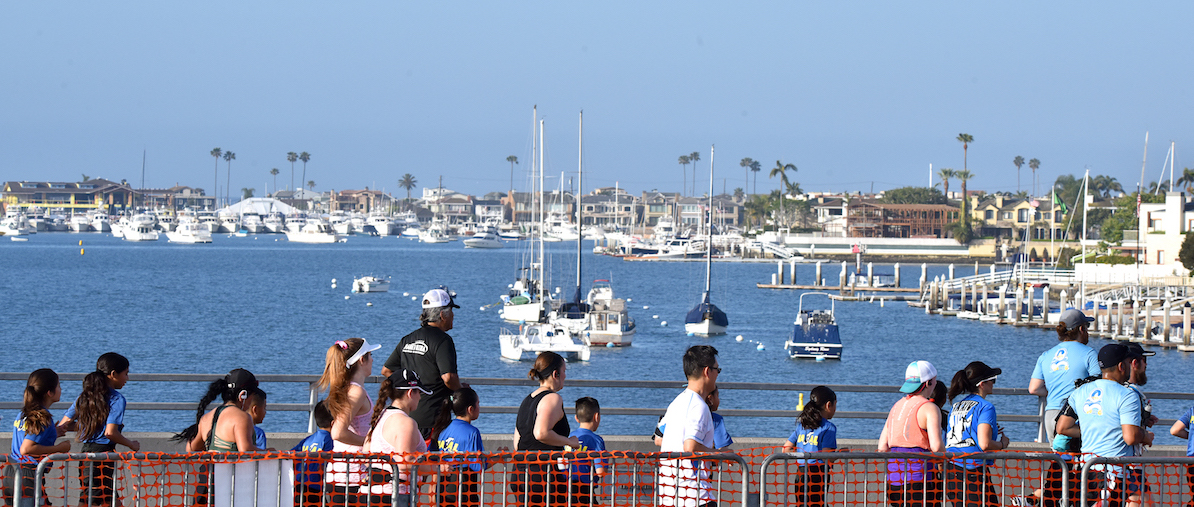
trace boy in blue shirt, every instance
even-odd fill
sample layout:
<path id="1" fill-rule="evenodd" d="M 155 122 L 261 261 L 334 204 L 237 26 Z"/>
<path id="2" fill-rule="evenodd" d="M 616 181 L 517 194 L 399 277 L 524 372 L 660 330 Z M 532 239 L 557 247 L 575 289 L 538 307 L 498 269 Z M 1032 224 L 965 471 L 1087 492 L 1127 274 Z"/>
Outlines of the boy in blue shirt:
<path id="1" fill-rule="evenodd" d="M 710 414 L 713 424 L 714 448 L 718 450 L 725 450 L 734 444 L 732 437 L 727 431 L 723 417 L 717 413 L 720 403 L 719 389 L 714 388 L 706 398 L 706 402 L 709 406 Z"/>
<path id="2" fill-rule="evenodd" d="M 296 505 L 310 505 L 319 503 L 323 477 L 322 473 L 323 463 L 317 460 L 304 460 L 295 462 Z M 330 432 L 333 422 L 333 418 L 325 405 L 324 401 L 319 401 L 313 411 L 313 418 L 318 430 L 301 441 L 291 451 L 320 452 L 328 452 L 332 451 L 333 441 Z M 306 504 L 302 501 L 305 496 Z"/>
<path id="3" fill-rule="evenodd" d="M 575 437 L 580 441 L 580 447 L 574 450 L 578 452 L 591 451 L 606 451 L 604 440 L 596 432 L 600 424 L 600 407 L 598 401 L 591 397 L 584 397 L 576 400 L 575 407 L 575 419 L 578 424 L 579 428 L 571 432 L 569 437 Z M 593 484 L 600 484 L 605 472 L 605 460 L 600 459 L 592 460 L 575 460 L 571 468 L 571 472 L 573 483 L 571 490 L 574 505 L 590 505 L 593 492 Z"/>
<path id="4" fill-rule="evenodd" d="M 254 423 L 255 439 L 255 446 L 258 451 L 272 450 L 267 448 L 267 438 L 264 430 L 257 425 L 263 422 L 267 412 L 266 403 L 267 394 L 259 388 L 251 388 L 247 396 L 247 403 L 246 410 L 252 418 Z"/>

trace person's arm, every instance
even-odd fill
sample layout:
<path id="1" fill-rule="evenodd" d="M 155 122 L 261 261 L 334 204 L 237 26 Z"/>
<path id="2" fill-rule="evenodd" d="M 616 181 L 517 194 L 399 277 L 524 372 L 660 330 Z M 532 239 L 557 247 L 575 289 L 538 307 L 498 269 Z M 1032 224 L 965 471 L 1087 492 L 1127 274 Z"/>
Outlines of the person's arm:
<path id="1" fill-rule="evenodd" d="M 562 398 L 555 392 L 542 397 L 537 409 L 535 425 L 533 429 L 533 435 L 535 439 L 546 445 L 579 447 L 579 440 L 575 437 L 568 437 L 557 433 L 552 429 L 556 422 L 565 417 L 562 405 Z"/>
<path id="2" fill-rule="evenodd" d="M 1032 378 L 1029 383 L 1028 390 L 1029 393 L 1040 397 L 1044 397 L 1048 395 L 1044 380 L 1037 378 Z"/>
<path id="3" fill-rule="evenodd" d="M 400 341 L 398 345 L 394 348 L 392 352 L 383 364 L 381 372 L 382 377 L 389 377 L 395 370 L 399 368 L 400 364 L 402 341 Z"/>
<path id="4" fill-rule="evenodd" d="M 105 425 L 104 436 L 108 438 L 111 442 L 127 447 L 133 451 L 140 451 L 140 445 L 138 441 L 128 439 L 122 435 L 119 424 L 110 424 Z"/>
<path id="5" fill-rule="evenodd" d="M 783 444 L 781 452 L 787 453 L 791 452 L 795 452 L 796 446 L 790 441 L 786 440 Z"/>
<path id="6" fill-rule="evenodd" d="M 520 435 L 519 431 L 516 426 L 514 431 L 513 440 L 512 444 L 511 449 L 518 450 L 518 446 L 520 439 Z"/>
<path id="7" fill-rule="evenodd" d="M 1077 424 L 1077 420 L 1069 415 L 1061 414 L 1058 418 L 1056 424 L 1056 434 L 1064 435 L 1073 438 L 1081 438 L 1081 431 Z"/>
<path id="8" fill-rule="evenodd" d="M 462 385 L 459 380 L 457 365 L 457 355 L 453 340 L 449 338 L 447 342 L 440 345 L 436 351 L 435 358 L 436 366 L 441 375 L 441 379 L 447 388 L 453 391 L 461 389 Z"/>
<path id="9" fill-rule="evenodd" d="M 463 386 L 460 381 L 458 375 L 455 373 L 446 373 L 441 375 L 441 379 L 447 388 L 453 391 L 460 390 Z"/>
<path id="10" fill-rule="evenodd" d="M 1152 432 L 1147 431 L 1135 424 L 1122 424 L 1121 427 L 1123 434 L 1124 440 L 1127 445 L 1134 445 L 1141 444 L 1151 446 L 1153 441 L 1153 436 Z"/>
<path id="11" fill-rule="evenodd" d="M 889 430 L 888 425 L 890 422 L 890 414 L 888 419 L 885 423 L 882 430 L 878 440 L 877 451 L 880 452 L 889 452 L 891 448 L 888 442 L 888 436 Z"/>
<path id="12" fill-rule="evenodd" d="M 366 394 L 363 388 L 354 385 L 349 387 L 347 395 L 349 407 L 346 414 L 342 415 L 337 415 L 333 422 L 331 433 L 333 439 L 349 445 L 358 446 L 363 446 L 365 443 L 365 437 L 357 434 L 350 430 L 350 422 L 360 407 L 367 406 Z"/>
<path id="13" fill-rule="evenodd" d="M 1189 433 L 1188 429 L 1185 424 L 1184 420 L 1177 420 L 1173 425 L 1170 430 L 1171 435 L 1175 436 L 1182 439 L 1189 439 Z"/>
<path id="14" fill-rule="evenodd" d="M 692 438 L 686 438 L 683 443 L 683 448 L 684 452 L 715 452 L 717 450 L 706 446 Z"/>
<path id="15" fill-rule="evenodd" d="M 234 409 L 234 424 L 233 428 L 235 441 L 239 452 L 250 452 L 258 450 L 256 443 L 256 436 L 252 417 L 246 412 Z M 225 410 L 224 414 L 228 414 L 232 410 Z"/>
<path id="16" fill-rule="evenodd" d="M 70 451 L 70 440 L 64 440 L 52 446 L 48 446 L 36 443 L 32 440 L 26 439 L 21 443 L 20 450 L 20 454 L 27 456 L 42 456 L 57 453 L 66 453 Z"/>
<path id="17" fill-rule="evenodd" d="M 977 427 L 977 444 L 982 451 L 990 451 L 1006 449 L 1009 443 L 1009 439 L 1006 435 L 1002 435 L 999 441 L 992 440 L 994 429 L 990 424 L 982 423 Z"/>
<path id="18" fill-rule="evenodd" d="M 139 451 L 140 445 L 138 441 L 130 440 L 122 435 L 121 428 L 123 425 L 123 418 L 127 402 L 123 396 L 118 394 L 113 394 L 108 417 L 105 424 L 104 435 L 112 442 L 127 447 L 133 451 Z"/>
<path id="19" fill-rule="evenodd" d="M 1119 401 L 1120 422 L 1125 443 L 1129 445 L 1141 444 L 1151 446 L 1153 441 L 1153 433 L 1147 430 L 1141 426 L 1142 417 L 1141 416 L 1142 410 L 1140 396 L 1133 388 L 1124 388 L 1127 392 Z"/>
<path id="20" fill-rule="evenodd" d="M 927 403 L 922 405 L 918 411 L 918 415 L 922 424 L 921 429 L 925 429 L 929 442 L 931 452 L 944 452 L 944 445 L 940 429 L 941 425 L 941 419 L 940 410 L 934 403 Z"/>

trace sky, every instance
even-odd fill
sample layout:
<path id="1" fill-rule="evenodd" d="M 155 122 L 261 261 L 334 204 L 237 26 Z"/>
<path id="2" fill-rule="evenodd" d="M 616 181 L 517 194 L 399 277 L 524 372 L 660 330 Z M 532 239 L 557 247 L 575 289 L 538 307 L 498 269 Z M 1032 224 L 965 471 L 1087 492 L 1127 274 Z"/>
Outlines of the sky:
<path id="1" fill-rule="evenodd" d="M 618 184 L 634 193 L 692 187 L 692 166 L 685 175 L 677 157 L 697 150 L 697 194 L 708 191 L 710 151 L 715 145 L 714 189 L 768 192 L 779 184 L 767 175 L 778 160 L 799 168 L 788 176 L 806 191 L 855 192 L 928 184 L 930 167 L 971 170 L 970 190 L 1031 191 L 1031 169 L 1013 166 L 1015 156 L 1040 159 L 1039 195 L 1061 174 L 1106 174 L 1132 189 L 1139 182 L 1148 131 L 1147 181 L 1155 181 L 1173 141 L 1179 177 L 1193 136 L 1191 2 L 717 2 L 707 1 L 597 2 L 3 2 L 0 9 L 0 180 L 77 181 L 84 175 L 139 184 L 144 153 L 146 188 L 181 185 L 211 189 L 215 182 L 214 146 L 235 152 L 230 175 L 219 161 L 219 187 L 254 188 L 258 196 L 291 185 L 288 151 L 311 153 L 305 176 L 321 191 L 372 187 L 404 195 L 397 182 L 406 172 L 415 176 L 419 189 L 436 185 L 478 195 L 511 187 L 510 155 L 515 155 L 514 189 L 529 189 L 533 105 L 544 122 L 546 187 L 566 186 L 578 168 L 578 114 L 583 110 L 584 190 Z M 746 156 L 760 161 L 764 170 L 749 181 L 739 161 Z M 964 162 L 959 133 L 975 137 Z M 302 183 L 301 162 L 293 179 Z"/>

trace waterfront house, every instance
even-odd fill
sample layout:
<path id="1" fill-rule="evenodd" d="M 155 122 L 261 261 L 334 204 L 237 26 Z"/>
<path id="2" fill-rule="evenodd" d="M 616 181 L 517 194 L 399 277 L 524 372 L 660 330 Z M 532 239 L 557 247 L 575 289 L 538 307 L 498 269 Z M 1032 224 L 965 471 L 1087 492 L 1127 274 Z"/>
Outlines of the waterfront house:
<path id="1" fill-rule="evenodd" d="M 473 201 L 473 212 L 479 222 L 491 221 L 495 221 L 499 222 L 503 220 L 505 215 L 505 210 L 503 202 L 499 196 L 492 196 L 487 194 L 485 199 L 478 199 Z"/>
<path id="2" fill-rule="evenodd" d="M 582 196 L 583 214 L 584 225 L 605 225 L 609 224 L 628 225 L 636 222 L 637 218 L 635 197 L 620 191 L 615 195 L 612 187 L 608 189 L 602 189 L 590 195 Z"/>
<path id="3" fill-rule="evenodd" d="M 1166 192 L 1164 203 L 1142 203 L 1139 207 L 1137 240 L 1135 245 L 1129 245 L 1129 231 L 1124 231 L 1124 247 L 1133 246 L 1140 251 L 1140 259 L 1143 264 L 1158 265 L 1180 265 L 1178 254 L 1186 232 L 1194 228 L 1194 203 L 1189 202 L 1184 192 Z"/>
<path id="4" fill-rule="evenodd" d="M 670 217 L 674 219 L 677 217 L 676 202 L 679 197 L 679 193 L 659 192 L 654 191 L 648 192 L 644 191 L 641 196 L 640 201 L 642 209 L 642 220 L 641 224 L 646 227 L 652 227 L 658 223 L 661 218 L 666 217 Z"/>
<path id="5" fill-rule="evenodd" d="M 4 184 L 2 199 L 6 207 L 17 206 L 22 208 L 37 207 L 45 209 L 62 208 L 68 210 L 106 209 L 109 214 L 116 210 L 134 206 L 135 191 L 124 182 L 118 183 L 100 178 L 80 182 L 45 182 L 11 181 Z"/>
<path id="6" fill-rule="evenodd" d="M 374 210 L 388 210 L 393 202 L 393 197 L 381 191 L 366 188 L 362 190 L 344 190 L 337 192 L 330 192 L 330 209 L 353 212 L 368 213 Z"/>
<path id="7" fill-rule="evenodd" d="M 960 210 L 953 206 L 937 204 L 892 204 L 866 199 L 854 199 L 849 202 L 847 210 L 847 228 L 849 237 L 920 238 L 946 238 L 952 236 L 947 229 L 948 224 L 959 219 Z"/>
<path id="8" fill-rule="evenodd" d="M 847 229 L 847 201 L 841 198 L 823 197 L 818 197 L 810 200 L 811 208 L 816 221 L 816 227 L 820 229 L 823 236 L 834 237 L 845 237 Z"/>

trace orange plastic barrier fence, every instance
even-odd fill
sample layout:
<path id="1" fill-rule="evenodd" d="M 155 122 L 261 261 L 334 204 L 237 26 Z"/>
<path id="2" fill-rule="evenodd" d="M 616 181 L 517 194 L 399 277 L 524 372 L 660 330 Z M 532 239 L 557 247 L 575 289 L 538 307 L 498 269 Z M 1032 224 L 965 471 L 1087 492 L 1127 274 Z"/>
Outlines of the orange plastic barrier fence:
<path id="1" fill-rule="evenodd" d="M 1075 506 L 1087 507 L 1099 502 L 1105 507 L 1119 507 L 1136 500 L 1133 496 L 1138 496 L 1142 504 L 1147 507 L 1167 506 L 1172 507 L 1187 507 L 1194 503 L 1194 457 L 1145 457 L 1117 458 L 1091 457 L 1081 464 L 1080 472 L 1076 471 L 1080 502 L 1071 502 Z"/>

